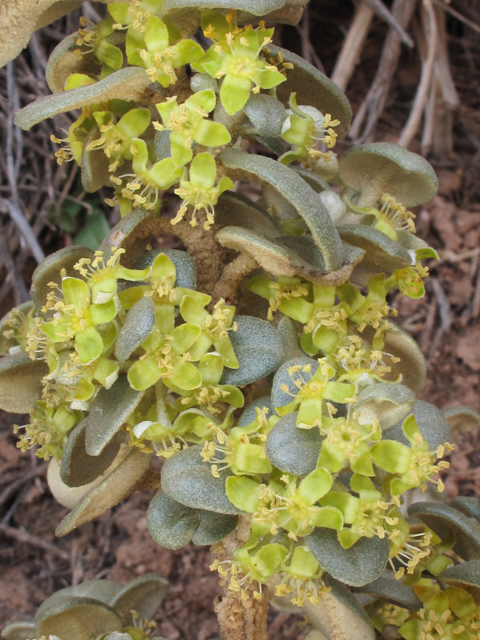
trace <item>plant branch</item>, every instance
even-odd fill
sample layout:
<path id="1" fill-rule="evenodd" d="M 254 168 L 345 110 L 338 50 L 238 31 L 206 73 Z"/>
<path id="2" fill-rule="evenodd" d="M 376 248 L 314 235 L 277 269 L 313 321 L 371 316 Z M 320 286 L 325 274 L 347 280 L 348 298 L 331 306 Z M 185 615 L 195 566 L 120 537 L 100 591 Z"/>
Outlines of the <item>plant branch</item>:
<path id="1" fill-rule="evenodd" d="M 240 253 L 233 261 L 226 265 L 219 280 L 216 284 L 212 295 L 214 302 L 222 298 L 229 304 L 236 304 L 238 297 L 238 288 L 243 278 L 250 274 L 255 269 L 260 266 L 253 257 L 245 253 Z"/>

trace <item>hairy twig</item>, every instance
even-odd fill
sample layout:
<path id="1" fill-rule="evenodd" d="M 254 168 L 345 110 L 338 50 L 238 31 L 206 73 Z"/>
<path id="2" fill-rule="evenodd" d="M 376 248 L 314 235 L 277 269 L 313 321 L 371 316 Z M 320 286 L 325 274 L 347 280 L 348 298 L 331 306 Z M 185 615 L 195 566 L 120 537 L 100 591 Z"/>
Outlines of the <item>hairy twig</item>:
<path id="1" fill-rule="evenodd" d="M 222 297 L 228 304 L 236 304 L 238 297 L 238 288 L 244 278 L 259 266 L 255 259 L 248 254 L 242 253 L 236 257 L 233 261 L 226 265 L 219 280 L 216 284 L 212 295 L 214 303 Z"/>

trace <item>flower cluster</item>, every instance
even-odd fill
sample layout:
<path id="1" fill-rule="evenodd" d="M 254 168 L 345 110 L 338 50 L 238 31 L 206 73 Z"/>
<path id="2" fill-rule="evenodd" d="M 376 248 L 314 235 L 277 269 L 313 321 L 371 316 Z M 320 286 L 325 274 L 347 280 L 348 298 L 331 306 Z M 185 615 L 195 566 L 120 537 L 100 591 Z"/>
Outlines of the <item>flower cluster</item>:
<path id="1" fill-rule="evenodd" d="M 19 443 L 22 449 L 38 446 L 38 455 L 47 459 L 51 456 L 60 457 L 69 433 L 89 412 L 100 389 L 111 389 L 120 377 L 126 377 L 132 389 L 148 393 L 150 401 L 143 404 L 125 425 L 133 444 L 169 456 L 188 442 L 199 443 L 212 437 L 219 424 L 227 424 L 234 409 L 243 406 L 243 395 L 236 386 L 220 384 L 224 368 L 236 369 L 238 364 L 229 336 L 236 328 L 234 308 L 218 301 L 210 313 L 205 309 L 211 298 L 196 291 L 175 286 L 176 270 L 171 260 L 160 252 L 146 269 L 128 269 L 120 264 L 123 249 L 116 249 L 108 259 L 98 250 L 93 258 L 82 258 L 73 266 L 79 277 L 72 277 L 61 271 L 61 283 L 51 282 L 44 306 L 35 314 L 32 309 L 26 316 L 16 311 L 7 319 L 3 337 L 17 343 L 9 350 L 27 352 L 31 359 L 45 361 L 49 374 L 44 378 L 42 399 L 36 402 Z M 133 345 L 124 339 L 130 328 L 128 316 L 135 318 L 140 327 L 140 339 Z"/>

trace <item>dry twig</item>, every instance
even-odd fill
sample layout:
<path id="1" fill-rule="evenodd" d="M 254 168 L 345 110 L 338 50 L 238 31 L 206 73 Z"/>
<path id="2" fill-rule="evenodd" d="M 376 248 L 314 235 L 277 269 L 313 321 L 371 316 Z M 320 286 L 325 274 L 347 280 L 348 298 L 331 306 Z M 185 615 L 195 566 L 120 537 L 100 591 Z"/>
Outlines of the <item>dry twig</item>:
<path id="1" fill-rule="evenodd" d="M 410 115 L 398 141 L 403 147 L 408 147 L 419 128 L 423 111 L 428 98 L 428 94 L 434 67 L 438 36 L 435 15 L 431 0 L 423 0 L 423 6 L 425 10 L 427 18 L 427 24 L 425 30 L 425 34 L 428 45 L 428 56 L 422 66 L 421 78 Z"/>

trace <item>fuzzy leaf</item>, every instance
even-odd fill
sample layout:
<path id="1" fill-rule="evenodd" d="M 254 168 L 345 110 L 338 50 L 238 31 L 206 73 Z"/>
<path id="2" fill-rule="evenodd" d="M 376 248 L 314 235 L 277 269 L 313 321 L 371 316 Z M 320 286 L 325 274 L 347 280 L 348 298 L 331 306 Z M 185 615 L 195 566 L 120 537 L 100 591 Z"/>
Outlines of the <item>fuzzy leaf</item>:
<path id="1" fill-rule="evenodd" d="M 308 546 L 322 568 L 334 578 L 350 586 L 359 587 L 367 584 L 379 577 L 387 564 L 389 553 L 388 539 L 381 540 L 377 537 L 369 538 L 361 538 L 349 549 L 344 549 L 338 540 L 336 531 L 321 528 L 316 530 L 306 538 Z"/>
<path id="2" fill-rule="evenodd" d="M 408 586 L 397 580 L 384 577 L 379 577 L 373 582 L 362 587 L 351 589 L 355 593 L 359 593 L 366 594 L 376 599 L 381 599 L 399 606 L 407 608 L 413 611 L 421 608 L 421 602 L 415 593 L 412 587 Z"/>
<path id="3" fill-rule="evenodd" d="M 142 619 L 152 620 L 165 597 L 170 586 L 168 580 L 153 573 L 149 573 L 138 577 L 121 589 L 112 599 L 109 604 L 121 618 L 123 626 L 134 626 L 134 620 L 131 614 L 132 610 L 136 612 Z"/>
<path id="4" fill-rule="evenodd" d="M 227 191 L 221 195 L 215 208 L 215 219 L 218 224 L 222 226 L 238 226 L 252 231 L 270 240 L 282 234 L 275 221 L 269 213 L 255 202 L 235 192 Z"/>
<path id="5" fill-rule="evenodd" d="M 341 138 L 345 137 L 350 126 L 352 113 L 349 101 L 339 87 L 324 74 L 301 57 L 285 49 L 269 44 L 264 50 L 273 57 L 277 57 L 279 53 L 283 55 L 283 60 L 293 64 L 295 69 L 287 74 L 287 80 L 276 88 L 276 95 L 286 106 L 292 93 L 296 93 L 297 103 L 301 105 L 309 105 L 314 107 L 324 114 L 330 114 L 333 119 L 340 119 L 340 125 L 334 129 Z"/>
<path id="6" fill-rule="evenodd" d="M 92 456 L 87 454 L 85 448 L 85 441 L 86 421 L 84 420 L 73 430 L 68 439 L 63 451 L 61 460 L 60 473 L 61 480 L 69 487 L 79 487 L 88 484 L 92 482 L 106 471 L 115 458 L 119 450 L 121 442 L 124 440 L 124 434 L 117 433 L 98 456 Z"/>
<path id="7" fill-rule="evenodd" d="M 353 147 L 343 154 L 339 161 L 339 171 L 340 177 L 346 186 L 360 193 L 356 205 L 360 207 L 374 206 L 384 193 L 388 193 L 405 206 L 412 207 L 420 205 L 429 201 L 436 195 L 438 188 L 438 181 L 432 166 L 422 157 L 409 151 L 397 144 L 385 142 L 378 142 Z"/>
<path id="8" fill-rule="evenodd" d="M 131 355 L 147 338 L 153 330 L 155 323 L 155 309 L 152 297 L 143 297 L 135 303 L 128 313 L 124 324 L 121 328 L 118 334 L 115 346 L 115 356 L 119 362 L 125 362 Z"/>
<path id="9" fill-rule="evenodd" d="M 480 425 L 480 414 L 472 408 L 465 406 L 456 406 L 452 407 L 449 407 L 443 411 L 443 415 L 447 420 L 454 435 L 464 434 L 474 430 Z"/>
<path id="10" fill-rule="evenodd" d="M 285 108 L 280 101 L 272 96 L 265 94 L 252 94 L 244 108 L 245 113 L 256 130 L 260 135 L 268 137 L 277 137 L 281 135 L 283 123 L 287 117 L 287 113 Z"/>
<path id="11" fill-rule="evenodd" d="M 96 103 L 100 103 L 117 98 L 125 101 L 137 100 L 151 82 L 144 69 L 137 67 L 127 67 L 111 74 L 105 78 L 91 85 L 80 87 L 72 90 L 41 97 L 16 113 L 15 123 L 24 130 L 30 130 L 31 127 L 48 118 Z"/>
<path id="12" fill-rule="evenodd" d="M 422 401 L 416 401 L 411 412 L 409 414 L 413 413 L 418 427 L 421 433 L 430 446 L 430 450 L 435 450 L 440 446 L 453 440 L 448 423 L 439 409 L 429 403 Z M 409 443 L 403 432 L 402 425 L 403 420 L 387 431 L 386 437 L 391 440 L 395 440 L 408 446 Z"/>
<path id="13" fill-rule="evenodd" d="M 269 273 L 276 276 L 292 276 L 299 275 L 307 279 L 322 283 L 326 271 L 307 262 L 292 249 L 282 246 L 278 242 L 267 239 L 258 233 L 241 227 L 227 226 L 220 230 L 216 236 L 218 241 L 221 245 L 234 250 L 248 253 Z"/>
<path id="14" fill-rule="evenodd" d="M 35 401 L 40 399 L 42 391 L 42 379 L 48 372 L 48 368 L 44 361 L 32 361 L 26 353 L 22 352 L 9 354 L 0 359 L 0 409 L 13 413 L 28 413 L 35 405 Z"/>
<path id="15" fill-rule="evenodd" d="M 240 512 L 229 500 L 225 491 L 225 480 L 231 473 L 222 472 L 220 478 L 215 478 L 212 473 L 210 464 L 203 462 L 201 455 L 202 445 L 197 445 L 182 450 L 167 460 L 162 469 L 162 490 L 172 499 L 186 506 L 213 512 L 234 515 Z"/>
<path id="16" fill-rule="evenodd" d="M 170 498 L 164 492 L 159 491 L 150 503 L 147 513 L 147 524 L 149 531 L 156 542 L 165 548 L 178 549 L 189 543 L 192 539 L 195 544 L 202 545 L 213 544 L 221 540 L 235 528 L 237 523 L 237 518 L 231 515 L 215 514 L 197 509 L 193 509 L 181 504 Z"/>
<path id="17" fill-rule="evenodd" d="M 36 307 L 40 310 L 46 301 L 47 294 L 53 290 L 47 285 L 51 282 L 61 285 L 61 270 L 65 268 L 67 276 L 79 277 L 79 273 L 72 268 L 81 258 L 94 258 L 94 253 L 89 248 L 74 245 L 60 250 L 50 255 L 38 265 L 33 274 L 30 295 Z"/>
<path id="18" fill-rule="evenodd" d="M 52 93 L 58 93 L 64 91 L 66 82 L 71 75 L 75 73 L 80 73 L 95 76 L 98 72 L 98 64 L 93 56 L 82 56 L 80 60 L 75 51 L 79 49 L 76 43 L 79 34 L 75 32 L 62 40 L 55 48 L 49 57 L 45 74 L 47 84 Z"/>
<path id="19" fill-rule="evenodd" d="M 282 358 L 282 344 L 277 331 L 271 324 L 261 319 L 248 316 L 238 316 L 233 319 L 239 324 L 236 332 L 230 332 L 229 336 L 239 364 L 239 369 L 225 369 L 220 383 L 238 386 L 245 385 L 259 380 L 278 368 Z"/>
<path id="20" fill-rule="evenodd" d="M 3 628 L 2 632 L 2 637 L 8 640 L 29 640 L 34 637 L 35 633 L 35 624 L 28 622 L 15 622 L 10 624 Z"/>
<path id="21" fill-rule="evenodd" d="M 238 427 L 246 426 L 252 423 L 256 418 L 256 408 L 260 409 L 267 408 L 270 416 L 272 412 L 272 409 L 269 395 L 263 397 L 259 398 L 246 407 L 240 416 L 238 423 Z"/>
<path id="22" fill-rule="evenodd" d="M 456 539 L 456 543 L 453 549 L 462 559 L 467 560 L 480 559 L 480 526 L 474 519 L 467 516 L 446 504 L 429 502 L 420 502 L 410 506 L 408 512 L 410 516 L 415 516 L 419 518 L 439 536 L 443 540 L 448 539 L 449 532 L 454 531 Z"/>
<path id="23" fill-rule="evenodd" d="M 402 269 L 410 266 L 412 260 L 409 252 L 397 242 L 393 241 L 384 233 L 372 227 L 356 224 L 347 224 L 336 227 L 342 240 L 365 251 L 365 257 L 352 274 L 352 281 L 357 284 L 367 285 L 370 278 L 378 273 L 383 272 L 389 275 L 396 269 Z"/>
<path id="24" fill-rule="evenodd" d="M 410 412 L 415 402 L 415 394 L 406 386 L 399 384 L 379 383 L 365 387 L 358 395 L 356 404 L 352 408 L 354 411 L 358 411 L 360 415 L 359 422 L 364 425 L 370 425 L 377 419 L 380 423 L 382 430 L 386 430 L 405 418 Z"/>
<path id="25" fill-rule="evenodd" d="M 122 375 L 110 389 L 101 389 L 96 397 L 89 414 L 85 420 L 86 450 L 89 456 L 98 456 L 122 426 L 141 400 L 143 394 L 131 388 L 126 377 Z"/>
<path id="26" fill-rule="evenodd" d="M 327 211 L 312 188 L 293 170 L 272 159 L 262 156 L 256 156 L 237 149 L 230 148 L 222 151 L 221 158 L 223 163 L 226 167 L 243 175 L 254 176 L 256 181 L 266 182 L 273 187 L 295 207 L 308 226 L 316 243 L 322 252 L 327 270 L 333 271 L 343 267 L 343 251 L 340 239 Z"/>
<path id="27" fill-rule="evenodd" d="M 448 567 L 438 576 L 439 580 L 448 584 L 462 587 L 469 586 L 480 588 L 480 559 L 473 559 L 473 560 Z"/>
<path id="28" fill-rule="evenodd" d="M 100 137 L 100 131 L 98 127 L 94 127 L 88 134 L 83 145 L 81 155 L 80 161 L 82 185 L 84 189 L 87 193 L 94 193 L 104 186 L 109 184 L 110 173 L 108 169 L 110 162 L 102 149 L 95 149 L 87 150 L 89 144 Z"/>
<path id="29" fill-rule="evenodd" d="M 310 372 L 313 377 L 319 366 L 318 361 L 304 356 L 295 358 L 286 362 L 276 371 L 272 385 L 272 404 L 274 408 L 284 407 L 292 402 L 292 396 L 297 396 L 298 390 L 289 374 L 290 367 L 299 365 L 303 367 L 306 366 L 311 366 Z M 288 393 L 282 389 L 283 384 L 288 386 Z"/>
<path id="30" fill-rule="evenodd" d="M 266 454 L 271 463 L 280 470 L 296 476 L 304 476 L 315 470 L 320 452 L 322 439 L 318 429 L 299 429 L 296 424 L 297 412 L 293 412 L 280 419 L 269 433 L 266 445 Z"/>
<path id="31" fill-rule="evenodd" d="M 56 535 L 60 537 L 67 534 L 74 529 L 84 523 L 94 519 L 109 509 L 123 501 L 128 495 L 145 486 L 151 481 L 151 456 L 142 452 L 138 449 L 132 449 L 121 463 L 98 485 L 86 493 L 70 514 L 65 517 L 57 528 Z"/>
<path id="32" fill-rule="evenodd" d="M 61 638 L 66 637 L 75 638 L 75 640 L 93 640 L 101 634 L 122 630 L 122 624 L 120 616 L 110 607 L 106 604 L 89 598 L 76 597 L 61 603 L 56 607 L 50 607 L 43 616 L 36 617 L 36 630 L 39 637 L 52 635 Z"/>
<path id="33" fill-rule="evenodd" d="M 402 374 L 402 384 L 408 387 L 416 394 L 420 393 L 426 383 L 426 375 L 427 373 L 425 359 L 417 343 L 412 336 L 391 321 L 389 322 L 394 326 L 384 333 L 385 352 L 400 359 L 400 363 L 391 363 L 391 372 L 384 376 L 384 381 L 393 381 L 397 380 L 399 375 Z"/>

